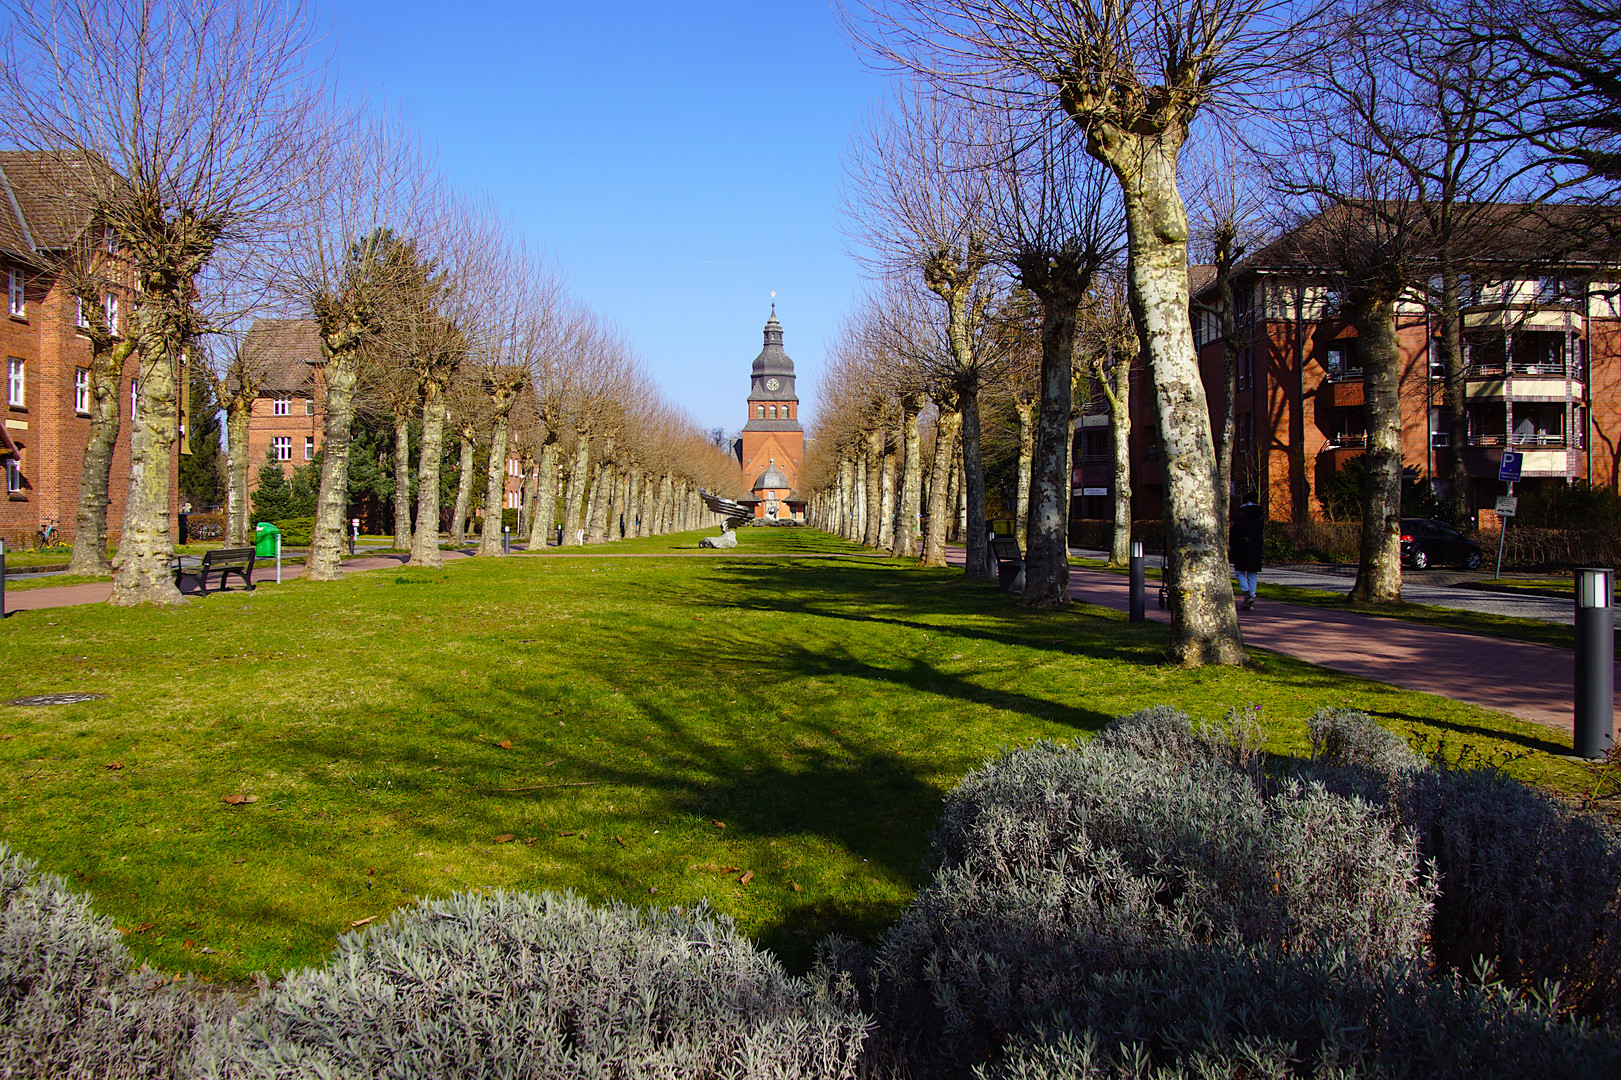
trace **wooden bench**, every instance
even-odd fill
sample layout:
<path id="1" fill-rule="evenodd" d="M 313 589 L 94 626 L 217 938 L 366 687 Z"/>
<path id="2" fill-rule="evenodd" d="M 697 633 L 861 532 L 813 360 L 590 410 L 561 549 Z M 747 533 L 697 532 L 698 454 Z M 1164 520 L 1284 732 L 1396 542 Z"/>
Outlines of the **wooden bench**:
<path id="1" fill-rule="evenodd" d="M 1024 571 L 1024 556 L 1020 549 L 1016 538 L 1009 536 L 996 536 L 991 539 L 991 550 L 996 563 L 999 587 L 1004 591 L 1022 593 L 1025 584 Z"/>
<path id="2" fill-rule="evenodd" d="M 208 593 L 208 574 L 217 571 L 219 575 L 216 591 L 223 591 L 227 576 L 234 573 L 240 576 L 250 591 L 256 588 L 251 576 L 255 559 L 255 547 L 225 548 L 207 550 L 200 559 L 193 557 L 178 557 L 171 564 L 177 588 L 184 577 L 192 577 L 198 581 L 201 594 Z"/>

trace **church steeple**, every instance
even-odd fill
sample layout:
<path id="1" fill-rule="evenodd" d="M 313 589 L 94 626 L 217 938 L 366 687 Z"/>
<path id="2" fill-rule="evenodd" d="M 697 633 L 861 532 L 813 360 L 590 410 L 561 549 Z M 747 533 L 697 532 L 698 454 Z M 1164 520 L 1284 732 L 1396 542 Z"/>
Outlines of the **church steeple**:
<path id="1" fill-rule="evenodd" d="M 767 516 L 777 516 L 771 509 L 777 496 L 762 493 L 776 492 L 793 503 L 793 490 L 804 455 L 804 435 L 799 416 L 799 401 L 795 389 L 795 366 L 783 347 L 783 328 L 773 304 L 763 332 L 763 348 L 753 362 L 750 391 L 747 402 L 748 418 L 739 435 L 738 454 L 745 476 L 755 480 L 755 493 L 761 501 L 756 509 Z"/>

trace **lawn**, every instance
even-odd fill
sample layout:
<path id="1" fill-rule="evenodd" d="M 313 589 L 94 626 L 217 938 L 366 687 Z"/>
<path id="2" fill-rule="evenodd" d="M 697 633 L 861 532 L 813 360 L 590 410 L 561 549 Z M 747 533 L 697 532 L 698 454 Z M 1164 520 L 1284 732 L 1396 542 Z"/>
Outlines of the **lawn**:
<path id="1" fill-rule="evenodd" d="M 596 552 L 651 551 L 653 558 L 608 558 L 556 552 L 501 560 L 454 560 L 442 570 L 386 570 L 209 596 L 170 610 L 77 607 L 15 614 L 0 627 L 10 656 L 0 698 L 78 690 L 107 694 L 105 700 L 48 707 L 0 706 L 0 839 L 67 877 L 119 923 L 135 953 L 161 967 L 232 980 L 320 960 L 340 935 L 417 898 L 477 887 L 572 888 L 591 897 L 683 906 L 707 900 L 799 968 L 816 940 L 834 929 L 871 938 L 893 918 L 926 874 L 927 838 L 943 792 L 999 748 L 1087 735 L 1118 714 L 1163 701 L 1212 717 L 1234 706 L 1256 712 L 1276 753 L 1302 753 L 1305 717 L 1321 705 L 1362 706 L 1399 729 L 1506 762 L 1509 770 L 1569 791 L 1582 787 L 1587 769 L 1553 756 L 1569 747 L 1556 733 L 1445 699 L 1395 690 L 1266 653 L 1245 669 L 1182 671 L 1162 663 L 1166 630 L 1092 608 L 1026 613 L 992 587 L 881 557 L 809 530 L 745 530 L 737 555 L 823 556 L 774 560 L 697 552 L 698 533 L 609 545 Z"/>

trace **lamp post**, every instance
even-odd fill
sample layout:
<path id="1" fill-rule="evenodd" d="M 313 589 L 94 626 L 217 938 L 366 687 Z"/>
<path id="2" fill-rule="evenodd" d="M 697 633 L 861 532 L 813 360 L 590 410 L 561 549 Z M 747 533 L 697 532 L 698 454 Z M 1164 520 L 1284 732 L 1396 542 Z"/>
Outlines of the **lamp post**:
<path id="1" fill-rule="evenodd" d="M 1575 573 L 1575 627 L 1576 647 L 1575 672 L 1574 747 L 1577 757 L 1601 758 L 1614 743 L 1614 639 L 1613 570 L 1606 568 L 1576 568 Z"/>
<path id="2" fill-rule="evenodd" d="M 1129 568 L 1130 594 L 1129 622 L 1142 623 L 1146 620 L 1144 544 L 1142 540 L 1131 540 Z"/>
<path id="3" fill-rule="evenodd" d="M 510 555 L 510 541 L 511 527 L 503 525 L 503 555 Z"/>

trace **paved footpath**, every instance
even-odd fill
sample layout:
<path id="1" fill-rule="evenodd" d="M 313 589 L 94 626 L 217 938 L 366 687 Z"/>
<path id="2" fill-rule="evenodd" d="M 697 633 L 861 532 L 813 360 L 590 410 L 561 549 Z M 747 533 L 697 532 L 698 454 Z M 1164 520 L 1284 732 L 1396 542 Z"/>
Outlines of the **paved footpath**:
<path id="1" fill-rule="evenodd" d="M 1245 643 L 1353 675 L 1473 704 L 1572 733 L 1574 700 L 1574 652 L 1561 648 L 1431 628 L 1394 619 L 1260 600 L 1252 611 L 1238 613 Z M 1129 610 L 1129 579 L 1123 574 L 1071 566 L 1071 594 L 1075 599 L 1121 611 Z M 1157 582 L 1147 583 L 1147 615 L 1155 621 L 1169 622 L 1169 613 L 1157 608 Z M 963 552 L 948 550 L 948 558 L 961 566 Z M 1621 687 L 1621 664 L 1618 660 L 1616 685 Z"/>

